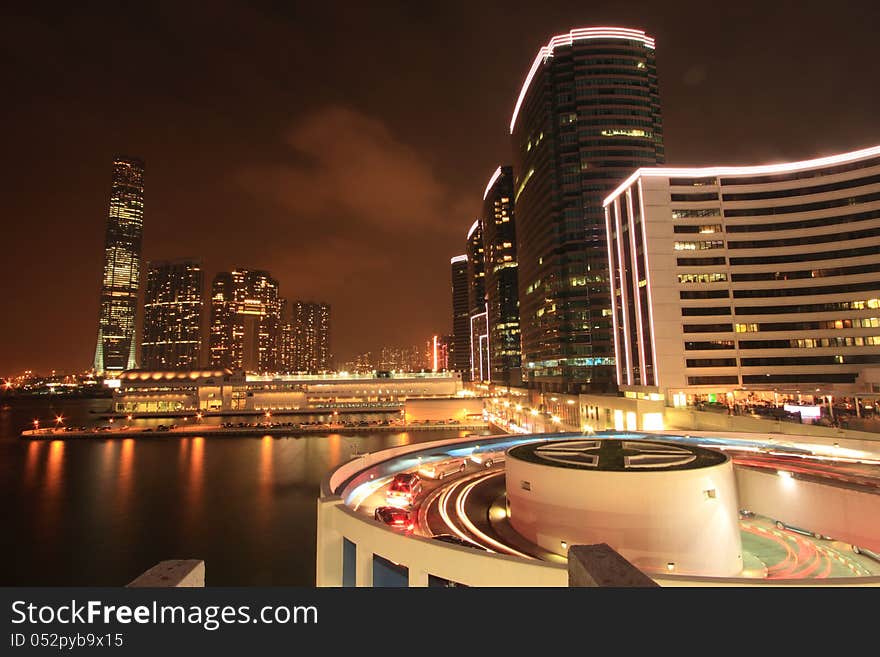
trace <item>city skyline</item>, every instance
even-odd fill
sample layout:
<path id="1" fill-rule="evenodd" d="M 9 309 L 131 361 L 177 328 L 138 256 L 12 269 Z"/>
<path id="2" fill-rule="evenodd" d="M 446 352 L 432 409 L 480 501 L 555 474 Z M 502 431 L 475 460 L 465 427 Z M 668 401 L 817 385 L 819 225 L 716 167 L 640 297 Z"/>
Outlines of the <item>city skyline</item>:
<path id="1" fill-rule="evenodd" d="M 461 230 L 477 212 L 486 173 L 509 157 L 507 122 L 535 51 L 551 36 L 578 26 L 617 23 L 656 35 L 668 163 L 675 165 L 730 164 L 797 160 L 876 144 L 869 108 L 875 105 L 877 90 L 856 84 L 869 65 L 868 39 L 847 7 L 818 21 L 819 6 L 803 6 L 797 16 L 762 6 L 760 25 L 749 19 L 759 5 L 742 5 L 721 17 L 689 16 L 693 9 L 636 7 L 616 13 L 600 6 L 586 10 L 571 4 L 550 17 L 536 10 L 502 18 L 484 7 L 455 19 L 464 26 L 453 38 L 471 42 L 469 30 L 484 24 L 489 13 L 512 29 L 497 37 L 497 55 L 467 50 L 465 56 L 485 65 L 451 80 L 435 74 L 430 85 L 414 79 L 407 95 L 417 110 L 397 108 L 391 89 L 357 85 L 342 99 L 331 90 L 340 58 L 333 60 L 326 78 L 310 74 L 302 84 L 319 91 L 306 107 L 292 102 L 276 68 L 248 83 L 263 101 L 247 111 L 232 98 L 215 112 L 184 90 L 187 73 L 176 73 L 154 44 L 133 55 L 147 64 L 143 87 L 112 81 L 116 63 L 96 67 L 99 56 L 87 48 L 89 29 L 114 34 L 113 24 L 132 20 L 102 16 L 90 29 L 84 17 L 71 17 L 67 29 L 38 15 L 10 20 L 13 47 L 22 34 L 44 34 L 12 55 L 14 61 L 44 44 L 44 53 L 17 69 L 9 89 L 32 102 L 3 110 L 22 129 L 10 137 L 10 159 L 3 166 L 13 190 L 10 213 L 25 219 L 10 226 L 10 242 L 21 246 L 4 257 L 3 281 L 11 281 L 9 302 L 18 310 L 1 330 L 0 364 L 4 371 L 63 369 L 77 372 L 91 361 L 100 266 L 94 257 L 106 216 L 107 160 L 118 150 L 136 153 L 150 163 L 144 260 L 194 254 L 204 258 L 206 277 L 242 262 L 270 271 L 302 297 L 323 298 L 334 307 L 339 360 L 385 343 L 417 341 L 424 335 L 451 332 L 445 257 L 460 252 Z M 391 172 L 350 191 L 360 202 L 344 220 L 328 209 L 336 201 L 327 191 L 327 181 L 338 181 L 349 153 L 323 149 L 330 135 L 353 139 L 371 158 L 360 168 Z M 232 3 L 233 13 L 250 34 L 298 32 L 290 15 L 270 16 Z M 451 60 L 435 48 L 447 18 L 417 44 L 407 42 L 414 62 L 433 72 L 447 71 Z M 160 27 L 156 43 L 176 46 L 190 63 L 198 56 L 183 45 L 178 30 L 196 18 L 183 8 L 177 16 L 150 16 Z M 335 24 L 333 9 L 311 8 L 308 17 L 337 29 L 345 48 L 366 47 L 352 17 Z M 377 35 L 392 33 L 402 25 L 429 23 L 436 17 L 426 8 L 408 16 L 392 14 L 386 27 L 370 22 Z M 138 103 L 121 103 L 125 112 L 92 111 L 114 95 L 145 99 L 158 120 L 146 121 Z M 454 101 L 428 135 L 416 116 L 440 97 Z M 48 153 L 66 173 L 51 190 L 35 190 Z M 804 36 L 798 25 L 825 25 L 823 48 L 796 48 Z M 60 123 L 51 146 L 31 129 L 57 115 Z M 68 74 L 52 99 L 37 87 L 60 69 Z M 54 264 L 44 272 L 26 268 L 24 257 L 38 250 Z M 295 162 L 302 156 L 318 158 L 320 177 L 308 179 Z M 247 117 L 263 119 L 253 134 L 225 130 Z M 53 58 L 53 39 L 75 53 L 64 67 Z M 217 100 L 221 85 L 197 78 L 195 88 Z M 449 140 L 456 127 L 471 121 L 472 135 Z M 819 75 L 826 83 L 827 92 L 816 95 L 809 83 Z M 387 293 L 375 300 L 362 292 L 381 284 Z M 289 195 L 309 188 L 320 190 L 293 203 Z M 378 203 L 370 188 L 393 192 L 388 200 Z M 231 18 L 211 17 L 220 28 L 231 29 Z M 53 298 L 51 322 L 43 308 L 45 297 Z M 371 37 L 369 46 L 381 54 L 387 46 Z M 256 134 L 257 152 L 241 148 Z M 458 103 L 478 93 L 485 103 Z M 465 164 L 460 154 L 470 149 L 476 154 Z M 379 56 L 382 67 L 395 66 L 391 58 Z M 379 78 L 370 63 L 365 80 Z M 257 57 L 270 47 L 253 44 Z M 178 180 L 190 180 L 183 194 Z M 297 49 L 317 45 L 307 39 Z M 195 146 L 207 143 L 208 156 Z M 400 267 L 413 275 L 395 276 Z M 276 239 L 295 232 L 296 239 Z"/>

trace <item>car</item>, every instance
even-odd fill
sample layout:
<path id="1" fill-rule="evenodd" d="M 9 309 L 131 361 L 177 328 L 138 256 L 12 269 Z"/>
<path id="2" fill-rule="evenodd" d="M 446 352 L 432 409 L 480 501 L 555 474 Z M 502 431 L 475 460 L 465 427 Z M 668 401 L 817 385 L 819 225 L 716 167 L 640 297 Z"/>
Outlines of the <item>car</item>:
<path id="1" fill-rule="evenodd" d="M 422 491 L 422 486 L 421 479 L 417 473 L 398 473 L 393 479 L 386 494 L 386 501 L 389 505 L 396 506 L 412 506 L 415 497 Z"/>
<path id="2" fill-rule="evenodd" d="M 380 506 L 375 509 L 374 514 L 374 519 L 390 527 L 407 532 L 411 532 L 414 528 L 414 520 L 410 511 L 396 506 Z"/>
<path id="3" fill-rule="evenodd" d="M 164 425 L 159 425 L 156 427 L 156 431 L 161 432 L 166 432 L 170 430 L 168 426 Z"/>
<path id="4" fill-rule="evenodd" d="M 470 455 L 470 460 L 476 464 L 485 468 L 489 468 L 496 464 L 504 461 L 505 453 L 509 446 L 508 443 L 500 447 L 495 445 L 488 445 L 483 447 L 477 446 Z"/>
<path id="5" fill-rule="evenodd" d="M 463 473 L 466 468 L 466 462 L 462 459 L 453 459 L 444 461 L 435 461 L 422 464 L 419 468 L 419 475 L 431 479 L 443 479 L 448 476 L 457 473 Z"/>
<path id="6" fill-rule="evenodd" d="M 485 551 L 489 551 L 488 549 L 478 544 L 461 538 L 451 534 L 439 534 L 431 537 L 432 539 L 451 544 Z"/>
<path id="7" fill-rule="evenodd" d="M 777 519 L 774 524 L 779 529 L 788 531 L 821 540 L 831 538 L 825 536 L 820 533 L 811 531 L 806 529 L 785 523 Z"/>

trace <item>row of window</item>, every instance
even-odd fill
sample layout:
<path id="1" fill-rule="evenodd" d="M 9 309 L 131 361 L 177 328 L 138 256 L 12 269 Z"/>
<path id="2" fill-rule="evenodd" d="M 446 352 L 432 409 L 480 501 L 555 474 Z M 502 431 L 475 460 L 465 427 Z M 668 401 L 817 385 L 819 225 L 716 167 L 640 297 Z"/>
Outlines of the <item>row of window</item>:
<path id="1" fill-rule="evenodd" d="M 685 324 L 683 328 L 685 333 L 732 332 L 738 333 L 784 331 L 849 329 L 858 328 L 871 328 L 880 327 L 880 318 L 852 318 L 851 319 L 820 321 L 764 323 L 739 323 Z M 830 311 L 858 309 L 865 308 L 852 308 L 853 304 L 862 304 L 865 302 L 853 301 L 827 305 L 836 307 L 826 309 Z M 765 307 L 770 313 L 777 312 L 776 307 Z M 870 301 L 876 302 L 880 301 L 875 299 Z M 843 308 L 836 306 L 850 306 Z M 871 306 L 876 309 L 878 305 Z M 739 308 L 738 313 L 743 314 Z"/>
<path id="2" fill-rule="evenodd" d="M 880 183 L 880 174 L 867 177 L 803 188 L 741 193 L 724 193 L 724 201 L 759 200 L 789 197 L 823 193 L 865 186 Z"/>
<path id="3" fill-rule="evenodd" d="M 711 217 L 721 217 L 721 212 L 720 208 L 705 208 L 697 209 L 675 208 L 671 210 L 673 219 Z"/>
<path id="4" fill-rule="evenodd" d="M 880 363 L 880 354 L 855 354 L 851 355 L 794 356 L 743 358 L 738 359 L 741 367 L 778 366 L 809 366 L 851 364 L 869 364 Z M 737 358 L 696 358 L 694 359 L 686 359 L 686 368 L 708 368 L 737 367 Z"/>
<path id="5" fill-rule="evenodd" d="M 776 256 L 736 257 L 728 258 L 731 266 L 763 265 L 772 264 L 784 264 L 856 257 L 880 253 L 880 245 L 873 245 L 867 247 L 849 248 L 844 251 L 839 250 L 835 251 L 804 253 Z M 676 263 L 680 266 L 698 266 L 725 265 L 728 261 L 725 257 L 721 256 L 703 258 L 678 258 Z M 834 268 L 820 271 L 838 271 L 846 268 Z M 843 275 L 841 274 L 828 274 L 832 275 Z M 752 280 L 762 280 L 757 278 Z"/>
<path id="6" fill-rule="evenodd" d="M 732 311 L 731 306 L 710 307 L 696 306 L 698 307 L 682 307 L 681 312 L 682 316 L 712 316 L 731 315 Z"/>
<path id="7" fill-rule="evenodd" d="M 796 349 L 865 346 L 880 346 L 880 336 L 846 336 L 844 337 L 818 338 L 803 338 L 784 340 L 740 340 L 738 344 L 740 349 Z M 732 350 L 737 347 L 733 339 L 722 339 L 720 340 L 698 341 L 686 341 L 684 345 L 686 351 Z"/>
<path id="8" fill-rule="evenodd" d="M 863 318 L 853 318 L 830 320 L 794 322 L 767 322 L 740 324 L 736 324 L 736 332 L 792 331 L 813 330 L 840 330 L 858 328 L 875 328 L 880 327 L 880 317 L 865 317 Z"/>
<path id="9" fill-rule="evenodd" d="M 671 193 L 671 200 L 674 202 L 678 201 L 685 202 L 694 202 L 703 201 L 718 200 L 719 196 L 717 191 L 713 192 L 689 193 Z"/>
<path id="10" fill-rule="evenodd" d="M 754 290 L 733 290 L 733 298 L 762 298 L 796 296 L 805 296 L 822 295 L 862 291 L 876 290 L 880 289 L 880 281 L 870 281 L 861 283 L 851 283 L 820 287 L 782 287 Z"/>
<path id="11" fill-rule="evenodd" d="M 880 308 L 880 299 L 876 298 L 871 299 L 809 304 L 760 306 L 738 306 L 736 310 L 739 315 L 794 314 L 801 314 L 823 312 L 831 312 L 853 310 L 875 309 Z"/>
<path id="12" fill-rule="evenodd" d="M 880 272 L 880 263 L 860 265 L 833 268 L 776 272 L 733 273 L 730 279 L 734 282 L 807 279 Z"/>
<path id="13" fill-rule="evenodd" d="M 713 290 L 696 290 L 680 291 L 679 295 L 681 300 L 708 299 L 729 298 L 729 290 L 725 289 L 715 289 Z"/>
<path id="14" fill-rule="evenodd" d="M 724 248 L 725 244 L 723 240 L 705 240 L 701 241 L 676 241 L 674 244 L 674 250 L 678 251 L 685 250 L 706 250 Z"/>
<path id="15" fill-rule="evenodd" d="M 728 241 L 728 249 L 773 248 L 788 246 L 818 244 L 831 242 L 848 241 L 880 236 L 880 227 L 873 228 L 856 231 L 840 232 L 789 238 L 743 241 Z"/>
<path id="16" fill-rule="evenodd" d="M 804 212 L 850 206 L 880 200 L 880 192 L 825 201 L 805 203 L 790 205 L 755 208 L 733 209 L 725 210 L 725 216 L 731 217 L 754 216 L 785 214 Z"/>
<path id="17" fill-rule="evenodd" d="M 847 336 L 843 337 L 819 338 L 805 338 L 785 340 L 740 340 L 739 349 L 768 349 L 795 348 L 799 349 L 829 347 L 874 346 L 880 345 L 880 336 Z"/>
<path id="18" fill-rule="evenodd" d="M 793 230 L 853 223 L 880 217 L 880 209 L 862 212 L 815 219 L 786 222 L 751 224 L 738 224 L 728 225 L 726 229 L 728 233 L 763 232 L 786 230 Z"/>
<path id="19" fill-rule="evenodd" d="M 857 375 L 853 373 L 802 373 L 800 374 L 776 374 L 742 375 L 742 384 L 763 384 L 786 383 L 804 384 L 827 383 L 853 383 Z M 688 385 L 712 385 L 739 384 L 739 378 L 735 375 L 701 376 L 687 377 Z"/>
<path id="20" fill-rule="evenodd" d="M 723 272 L 714 272 L 710 273 L 702 272 L 700 273 L 692 273 L 678 274 L 678 281 L 680 284 L 689 283 L 707 283 L 724 282 L 728 280 L 727 274 Z"/>
<path id="21" fill-rule="evenodd" d="M 723 228 L 721 224 L 706 224 L 702 225 L 675 225 L 673 228 L 673 232 L 679 234 L 710 234 L 721 233 L 723 232 Z"/>

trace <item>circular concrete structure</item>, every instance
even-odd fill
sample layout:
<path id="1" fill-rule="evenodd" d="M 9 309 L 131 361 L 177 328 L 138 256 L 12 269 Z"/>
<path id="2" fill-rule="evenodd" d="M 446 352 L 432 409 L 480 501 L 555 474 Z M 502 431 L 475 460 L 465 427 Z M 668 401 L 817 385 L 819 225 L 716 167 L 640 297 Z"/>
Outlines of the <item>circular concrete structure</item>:
<path id="1" fill-rule="evenodd" d="M 565 556 L 568 545 L 607 543 L 643 571 L 728 577 L 738 575 L 743 567 L 736 483 L 731 461 L 721 452 L 690 445 L 649 440 L 626 440 L 600 438 L 528 443 L 509 449 L 505 463 L 507 492 L 511 526 L 525 538 L 549 551 Z"/>

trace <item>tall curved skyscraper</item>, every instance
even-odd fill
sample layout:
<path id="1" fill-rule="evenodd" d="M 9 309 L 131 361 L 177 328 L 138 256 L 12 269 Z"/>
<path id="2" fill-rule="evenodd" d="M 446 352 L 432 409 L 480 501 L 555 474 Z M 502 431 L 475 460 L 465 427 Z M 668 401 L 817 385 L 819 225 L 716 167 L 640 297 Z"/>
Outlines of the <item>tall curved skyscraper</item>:
<path id="1" fill-rule="evenodd" d="M 653 39 L 642 31 L 625 28 L 581 28 L 552 38 L 537 54 L 517 100 L 510 125 L 515 176 L 516 235 L 523 356 L 522 367 L 531 387 L 549 392 L 605 391 L 615 388 L 613 333 L 603 199 L 636 168 L 664 163 L 663 137 Z"/>
<path id="2" fill-rule="evenodd" d="M 136 367 L 136 342 L 135 337 L 142 243 L 144 202 L 144 163 L 141 159 L 121 156 L 114 159 L 111 193 L 105 241 L 104 262 L 97 343 L 93 369 L 99 374 L 118 372 Z"/>

